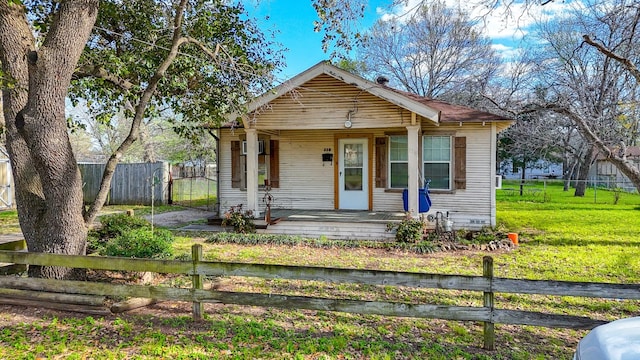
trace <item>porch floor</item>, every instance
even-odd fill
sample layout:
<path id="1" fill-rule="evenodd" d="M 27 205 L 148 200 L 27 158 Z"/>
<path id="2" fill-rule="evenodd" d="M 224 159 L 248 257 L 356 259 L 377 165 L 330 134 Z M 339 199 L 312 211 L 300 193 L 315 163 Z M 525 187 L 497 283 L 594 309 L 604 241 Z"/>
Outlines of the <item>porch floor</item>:
<path id="1" fill-rule="evenodd" d="M 279 218 L 283 221 L 327 222 L 360 223 L 381 223 L 385 224 L 391 222 L 401 222 L 407 215 L 403 212 L 362 211 L 356 210 L 311 210 L 289 209 L 271 209 L 271 220 Z"/>

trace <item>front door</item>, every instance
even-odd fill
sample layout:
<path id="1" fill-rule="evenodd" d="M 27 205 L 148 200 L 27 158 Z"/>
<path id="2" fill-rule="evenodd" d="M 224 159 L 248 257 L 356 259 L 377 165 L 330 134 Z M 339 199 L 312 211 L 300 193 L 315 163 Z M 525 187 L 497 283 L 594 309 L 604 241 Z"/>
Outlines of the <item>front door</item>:
<path id="1" fill-rule="evenodd" d="M 361 139 L 339 139 L 339 154 L 338 183 L 339 209 L 362 210 L 369 210 L 369 185 L 368 176 L 369 172 L 368 165 L 368 141 L 365 137 Z"/>

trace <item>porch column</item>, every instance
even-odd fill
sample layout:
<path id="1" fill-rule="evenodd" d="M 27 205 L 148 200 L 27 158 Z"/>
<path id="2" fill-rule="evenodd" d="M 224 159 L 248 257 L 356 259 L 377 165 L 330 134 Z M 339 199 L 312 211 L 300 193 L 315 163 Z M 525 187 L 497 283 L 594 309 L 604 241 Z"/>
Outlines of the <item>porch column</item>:
<path id="1" fill-rule="evenodd" d="M 411 125 L 406 126 L 408 139 L 408 209 L 413 217 L 417 217 L 419 213 L 418 189 L 423 186 L 419 184 L 419 177 L 418 175 L 421 170 L 419 162 L 419 139 L 420 125 Z"/>
<path id="2" fill-rule="evenodd" d="M 246 158 L 247 174 L 246 184 L 247 188 L 247 210 L 253 210 L 254 216 L 259 217 L 258 188 L 258 138 L 256 129 L 245 129 L 246 136 L 247 150 Z"/>

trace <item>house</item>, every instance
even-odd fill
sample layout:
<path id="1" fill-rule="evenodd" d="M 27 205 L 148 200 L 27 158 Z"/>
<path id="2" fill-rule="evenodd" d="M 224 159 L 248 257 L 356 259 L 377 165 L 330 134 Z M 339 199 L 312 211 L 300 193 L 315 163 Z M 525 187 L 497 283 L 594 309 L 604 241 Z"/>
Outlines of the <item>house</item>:
<path id="1" fill-rule="evenodd" d="M 562 163 L 550 160 L 543 159 L 539 159 L 532 163 L 528 163 L 525 169 L 525 179 L 561 179 L 564 172 Z M 505 179 L 522 179 L 522 169 L 519 167 L 514 167 L 513 162 L 509 159 L 500 162 L 499 167 L 501 176 Z"/>
<path id="2" fill-rule="evenodd" d="M 588 177 L 598 184 L 598 186 L 614 189 L 618 188 L 630 192 L 636 191 L 636 188 L 629 178 L 625 175 L 615 166 L 601 153 L 597 157 L 594 164 L 591 168 Z M 630 146 L 626 148 L 626 157 L 634 166 L 640 170 L 640 146 Z M 616 148 L 615 151 L 622 151 Z"/>
<path id="3" fill-rule="evenodd" d="M 297 209 L 301 212 L 298 219 L 321 219 L 323 223 L 303 234 L 340 238 L 383 238 L 384 230 L 374 231 L 372 226 L 356 227 L 368 222 L 384 227 L 387 219 L 404 215 L 404 207 L 414 216 L 419 216 L 419 190 L 428 180 L 432 204 L 429 214 L 448 213 L 456 228 L 477 229 L 483 226 L 495 225 L 495 189 L 496 135 L 510 125 L 512 121 L 499 116 L 388 88 L 383 81 L 371 82 L 322 61 L 248 104 L 248 115 L 231 117 L 237 120 L 219 130 L 219 204 L 222 212 L 238 204 L 261 215 L 266 210 L 265 191 L 269 192 L 270 208 L 275 211 L 289 210 L 284 221 L 268 227 L 268 232 L 302 233 L 303 223 L 291 224 Z M 338 226 L 346 222 L 350 232 Z"/>

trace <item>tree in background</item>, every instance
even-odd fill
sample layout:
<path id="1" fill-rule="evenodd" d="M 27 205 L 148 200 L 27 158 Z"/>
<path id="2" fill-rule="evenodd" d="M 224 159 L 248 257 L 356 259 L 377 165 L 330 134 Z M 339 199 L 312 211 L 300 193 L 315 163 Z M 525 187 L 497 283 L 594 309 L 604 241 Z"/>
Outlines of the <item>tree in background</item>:
<path id="1" fill-rule="evenodd" d="M 21 227 L 30 251 L 69 254 L 85 254 L 87 229 L 104 203 L 116 164 L 126 151 L 139 137 L 141 123 L 168 106 L 183 115 L 176 127 L 184 136 L 193 136 L 194 127 L 180 125 L 196 121 L 206 126 L 220 123 L 224 114 L 239 108 L 255 92 L 270 86 L 270 74 L 279 61 L 278 55 L 270 51 L 269 44 L 252 21 L 245 18 L 241 5 L 229 5 L 223 1 L 182 0 L 173 2 L 158 2 L 149 0 L 104 1 L 85 0 L 45 1 L 0 0 L 0 60 L 7 148 L 12 162 L 16 187 L 16 200 Z M 69 139 L 65 114 L 65 100 L 69 94 L 73 102 L 81 98 L 99 102 L 105 116 L 122 110 L 131 123 L 129 134 L 108 160 L 99 195 L 86 211 L 82 201 L 82 181 Z M 29 275 L 56 278 L 76 277 L 80 274 L 65 268 L 32 266 Z"/>
<path id="2" fill-rule="evenodd" d="M 636 188 L 640 190 L 640 171 L 626 157 L 626 147 L 636 143 L 638 137 L 637 128 L 638 118 L 634 112 L 638 101 L 637 91 L 638 81 L 622 63 L 609 56 L 604 56 L 584 40 L 594 38 L 603 48 L 614 49 L 621 58 L 636 59 L 640 56 L 640 38 L 636 32 L 640 15 L 640 6 L 635 3 L 622 0 L 605 3 L 593 2 L 576 9 L 570 16 L 545 23 L 540 27 L 538 35 L 543 42 L 538 55 L 538 86 L 542 91 L 538 104 L 541 111 L 550 111 L 571 120 L 587 144 L 575 178 L 585 180 L 599 151 L 634 183 Z M 576 185 L 576 195 L 583 195 L 586 182 L 582 181 Z"/>
<path id="3" fill-rule="evenodd" d="M 335 62 L 334 61 L 334 65 L 340 68 L 353 74 L 358 75 L 365 78 L 367 71 L 366 63 L 364 61 L 346 58 L 342 58 Z"/>
<path id="4" fill-rule="evenodd" d="M 458 9 L 450 8 L 442 1 L 434 1 L 421 5 L 407 20 L 395 18 L 387 20 L 379 20 L 365 35 L 360 45 L 360 57 L 366 65 L 366 69 L 377 76 L 382 74 L 388 76 L 391 83 L 409 92 L 432 98 L 451 99 L 459 99 L 461 93 L 472 92 L 483 93 L 500 66 L 500 59 L 492 48 L 490 39 L 483 36 L 470 20 L 468 15 Z"/>

